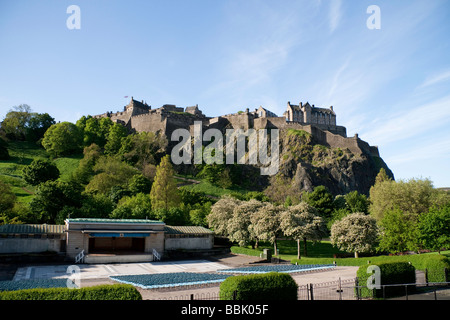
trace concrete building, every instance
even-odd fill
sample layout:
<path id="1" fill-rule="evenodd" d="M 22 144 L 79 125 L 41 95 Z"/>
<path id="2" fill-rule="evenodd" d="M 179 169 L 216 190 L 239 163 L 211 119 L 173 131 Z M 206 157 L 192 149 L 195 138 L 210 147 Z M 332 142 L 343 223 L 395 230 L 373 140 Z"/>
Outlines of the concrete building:
<path id="1" fill-rule="evenodd" d="M 214 245 L 214 232 L 208 229 L 196 226 L 168 226 L 163 222 L 154 220 L 134 219 L 114 219 L 73 218 L 65 220 L 65 225 L 6 225 L 0 226 L 0 254 L 40 252 L 49 252 L 65 253 L 66 259 L 70 261 L 89 263 L 104 263 L 141 262 L 159 260 L 168 252 L 179 250 L 211 250 Z"/>

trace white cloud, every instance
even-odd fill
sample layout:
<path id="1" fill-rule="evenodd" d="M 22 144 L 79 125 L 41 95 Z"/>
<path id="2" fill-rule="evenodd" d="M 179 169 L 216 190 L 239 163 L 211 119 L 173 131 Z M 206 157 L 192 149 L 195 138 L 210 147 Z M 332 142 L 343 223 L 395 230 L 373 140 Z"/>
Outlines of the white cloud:
<path id="1" fill-rule="evenodd" d="M 340 22 L 342 14 L 341 11 L 341 0 L 332 0 L 330 4 L 329 16 L 330 32 L 333 33 L 334 31 L 338 26 Z"/>
<path id="2" fill-rule="evenodd" d="M 410 109 L 404 108 L 391 117 L 386 119 L 378 125 L 374 125 L 374 129 L 370 131 L 365 132 L 363 139 L 367 141 L 376 141 L 378 145 L 383 145 L 399 141 L 433 131 L 441 126 L 450 122 L 450 95 L 445 97 L 423 105 Z"/>
<path id="3" fill-rule="evenodd" d="M 418 87 L 420 88 L 424 88 L 442 82 L 449 80 L 450 80 L 450 70 L 445 70 L 445 71 L 438 73 L 440 74 L 435 74 L 426 78 L 424 82 Z"/>
<path id="4" fill-rule="evenodd" d="M 405 152 L 399 152 L 392 156 L 385 159 L 389 165 L 398 166 L 408 163 L 413 162 L 417 162 L 418 160 L 422 160 L 441 159 L 450 156 L 450 139 L 445 140 L 439 140 L 433 143 L 414 147 Z"/>

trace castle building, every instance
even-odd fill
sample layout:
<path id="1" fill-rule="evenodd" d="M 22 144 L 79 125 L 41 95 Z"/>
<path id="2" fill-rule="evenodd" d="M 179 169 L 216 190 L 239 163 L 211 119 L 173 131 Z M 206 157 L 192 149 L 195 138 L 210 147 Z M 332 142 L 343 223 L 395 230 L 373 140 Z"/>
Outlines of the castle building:
<path id="1" fill-rule="evenodd" d="M 248 130 L 250 128 L 257 129 L 280 129 L 289 128 L 307 131 L 313 135 L 318 143 L 328 146 L 347 146 L 352 152 L 357 153 L 365 152 L 374 155 L 378 155 L 378 149 L 369 145 L 357 137 L 356 133 L 354 137 L 348 138 L 345 126 L 337 126 L 336 115 L 332 106 L 328 108 L 320 108 L 310 104 L 301 102 L 297 105 L 288 102 L 286 110 L 280 118 L 273 112 L 261 106 L 253 111 L 246 110 L 231 114 L 223 115 L 216 117 L 208 117 L 204 115 L 197 105 L 184 108 L 169 104 L 164 105 L 155 109 L 142 100 L 137 102 L 132 96 L 130 102 L 119 112 L 109 112 L 94 116 L 95 118 L 108 117 L 115 122 L 122 123 L 131 132 L 151 132 L 164 134 L 169 140 L 173 131 L 180 128 L 193 132 L 194 122 L 201 122 L 203 129 L 214 128 L 221 130 L 229 128 Z"/>

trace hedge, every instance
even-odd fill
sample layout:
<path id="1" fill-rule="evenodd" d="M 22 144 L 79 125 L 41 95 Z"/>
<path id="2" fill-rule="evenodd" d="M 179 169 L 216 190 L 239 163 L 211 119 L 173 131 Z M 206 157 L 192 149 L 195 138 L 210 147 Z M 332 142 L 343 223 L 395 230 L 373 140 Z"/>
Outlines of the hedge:
<path id="1" fill-rule="evenodd" d="M 329 264 L 335 261 L 338 266 L 367 266 L 367 262 L 369 261 L 373 264 L 396 262 L 410 262 L 417 269 L 423 271 L 428 270 L 428 282 L 445 282 L 445 278 L 444 269 L 446 268 L 450 271 L 450 261 L 446 256 L 437 254 L 414 254 L 412 255 L 384 256 L 378 256 L 359 258 L 313 258 L 291 259 L 292 264 L 298 263 L 299 264 Z"/>
<path id="2" fill-rule="evenodd" d="M 235 298 L 237 300 L 297 300 L 297 295 L 298 285 L 290 275 L 285 273 L 270 272 L 264 274 L 242 275 L 230 277 L 221 283 L 219 296 L 221 300 L 232 300 Z M 234 293 L 236 290 L 236 296 L 234 297 Z"/>
<path id="3" fill-rule="evenodd" d="M 371 275 L 371 273 L 367 273 L 367 270 L 370 265 L 362 266 L 358 269 L 357 274 L 359 285 L 363 287 L 360 292 L 360 297 L 373 297 L 377 298 L 386 297 L 390 297 L 405 294 L 405 286 L 390 286 L 388 285 L 403 284 L 412 284 L 408 286 L 408 291 L 414 290 L 416 280 L 415 271 L 415 267 L 411 264 L 407 262 L 390 262 L 388 263 L 371 264 L 380 267 L 380 285 L 386 287 L 379 289 L 370 289 L 366 288 L 367 280 Z"/>
<path id="4" fill-rule="evenodd" d="M 28 289 L 12 291 L 6 291 L 0 292 L 0 300 L 142 300 L 142 296 L 136 288 L 131 285 L 123 284 L 115 284 L 113 285 L 101 285 L 77 289 L 61 288 L 50 288 Z"/>

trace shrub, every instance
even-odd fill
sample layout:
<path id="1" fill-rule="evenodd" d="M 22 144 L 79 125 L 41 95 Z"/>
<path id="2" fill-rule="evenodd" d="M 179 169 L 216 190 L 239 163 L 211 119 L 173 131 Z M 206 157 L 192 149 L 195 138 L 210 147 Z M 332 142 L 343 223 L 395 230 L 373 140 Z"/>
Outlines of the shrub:
<path id="1" fill-rule="evenodd" d="M 13 291 L 8 291 L 0 292 L 0 300 L 142 300 L 142 296 L 136 288 L 131 285 L 123 284 L 116 284 L 114 285 L 101 285 L 77 289 L 61 288 L 50 288 L 28 289 Z"/>
<path id="2" fill-rule="evenodd" d="M 227 278 L 220 286 L 220 291 L 219 295 L 221 300 L 232 300 L 234 291 L 236 291 L 236 300 L 297 300 L 297 292 L 298 286 L 294 280 L 289 274 L 285 273 L 269 272 L 271 273 L 249 275 L 235 276 Z"/>
<path id="3" fill-rule="evenodd" d="M 415 267 L 411 264 L 407 262 L 392 262 L 388 263 L 372 264 L 378 266 L 380 269 L 380 282 L 381 286 L 385 285 L 402 284 L 415 284 L 416 279 L 415 276 Z M 387 286 L 384 288 L 371 290 L 366 288 L 361 289 L 361 297 L 374 297 L 378 298 L 383 297 L 389 297 L 403 294 L 405 290 L 404 286 Z M 357 274 L 360 286 L 365 286 L 370 275 L 367 271 L 368 265 L 362 266 L 358 269 Z M 407 288 L 415 289 L 415 285 L 412 285 Z"/>

